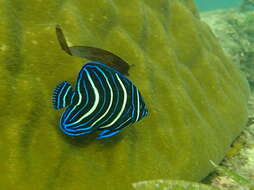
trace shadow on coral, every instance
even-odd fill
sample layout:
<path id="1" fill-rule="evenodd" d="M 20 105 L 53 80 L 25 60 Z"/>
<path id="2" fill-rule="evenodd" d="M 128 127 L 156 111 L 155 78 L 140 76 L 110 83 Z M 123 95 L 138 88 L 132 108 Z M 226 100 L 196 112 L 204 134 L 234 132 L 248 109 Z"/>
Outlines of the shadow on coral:
<path id="1" fill-rule="evenodd" d="M 97 135 L 98 137 L 98 132 L 96 132 L 91 134 L 78 136 L 70 136 L 65 134 L 60 131 L 59 130 L 59 135 L 61 135 L 61 136 L 67 143 L 72 145 L 76 147 L 85 148 L 83 147 L 87 146 L 92 143 L 99 143 L 103 145 L 107 145 L 104 147 L 110 148 L 116 144 L 122 139 L 122 135 L 120 134 L 117 135 L 109 138 L 101 139 L 96 139 Z"/>

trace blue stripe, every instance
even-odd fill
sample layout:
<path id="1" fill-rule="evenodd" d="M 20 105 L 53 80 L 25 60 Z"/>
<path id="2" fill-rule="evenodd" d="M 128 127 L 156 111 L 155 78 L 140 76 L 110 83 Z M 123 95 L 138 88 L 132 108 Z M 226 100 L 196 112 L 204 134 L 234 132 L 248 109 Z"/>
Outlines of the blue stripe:
<path id="1" fill-rule="evenodd" d="M 57 109 L 59 109 L 61 104 L 60 101 L 60 97 L 63 91 L 65 86 L 66 86 L 66 84 L 65 82 L 63 88 L 62 86 L 60 92 L 57 96 Z"/>
<path id="2" fill-rule="evenodd" d="M 67 127 L 72 126 L 77 124 L 77 121 L 67 124 L 64 125 Z M 86 125 L 86 123 L 81 123 L 83 124 L 77 125 L 80 127 Z M 83 70 L 87 73 L 86 74 L 90 76 L 89 72 L 87 70 Z M 66 123 L 67 118 L 68 120 L 69 115 L 68 115 L 65 120 Z M 78 85 L 80 85 L 80 80 L 81 80 L 80 78 Z M 72 112 L 74 110 L 73 108 Z M 91 128 L 90 126 L 89 129 Z M 82 98 L 83 100 L 83 97 Z M 81 102 L 82 102 L 82 101 L 81 100 Z M 75 107 L 76 109 L 76 106 Z"/>
<path id="3" fill-rule="evenodd" d="M 119 103 L 119 90 L 116 90 L 116 93 L 118 94 L 115 95 L 113 90 L 113 100 L 116 99 L 116 100 L 112 113 L 107 117 L 109 118 L 105 119 L 101 124 L 100 122 L 100 126 L 101 126 L 108 122 L 110 118 L 112 120 L 115 118 L 111 118 L 115 113 Z M 115 75 L 112 75 L 111 78 L 116 88 L 117 88 L 117 85 L 115 81 L 115 78 L 112 77 Z M 110 80 L 109 81 L 110 83 Z M 112 106 L 113 108 L 113 105 Z"/>
<path id="4" fill-rule="evenodd" d="M 101 105 L 97 105 L 101 107 L 100 108 L 99 111 L 96 111 L 96 114 L 92 116 L 92 118 L 86 122 L 82 123 L 85 125 L 92 121 L 93 121 L 93 119 L 97 117 L 98 114 L 101 114 L 101 110 L 104 108 L 106 100 L 105 96 L 107 95 L 104 87 L 103 83 L 100 78 L 94 70 L 93 72 L 98 80 L 99 80 L 101 86 L 103 90 L 103 95 L 101 94 L 99 95 L 103 96 L 103 104 Z M 74 129 L 78 128 L 81 126 L 76 126 L 74 127 L 72 128 Z"/>
<path id="5" fill-rule="evenodd" d="M 65 117 L 64 122 L 65 124 L 66 122 L 66 121 L 69 117 L 71 113 L 75 110 L 76 106 L 75 104 L 74 106 L 69 112 L 67 116 Z M 77 83 L 77 87 L 81 85 L 80 84 L 81 77 L 83 74 L 82 70 L 79 74 L 78 80 Z M 77 95 L 79 96 L 78 93 L 77 91 Z M 77 90 L 77 89 L 76 88 L 76 90 Z M 65 113 L 65 115 L 66 115 L 66 114 Z"/>
<path id="6" fill-rule="evenodd" d="M 136 109 L 134 101 L 135 99 L 134 91 L 134 87 L 132 84 L 132 104 L 133 108 L 132 113 L 132 118 L 136 118 L 134 117 L 135 115 L 135 109 L 136 111 L 135 107 Z"/>
<path id="7" fill-rule="evenodd" d="M 84 107 L 83 105 L 82 108 L 78 111 L 77 112 L 77 113 L 73 115 L 71 119 L 69 120 L 70 122 L 81 112 L 85 109 L 89 101 L 89 96 L 88 95 L 86 83 L 84 82 L 86 82 L 83 78 L 83 84 L 82 82 L 83 86 L 83 87 L 85 90 L 85 95 L 84 96 L 86 97 L 81 99 L 85 100 L 84 99 L 86 100 Z M 66 120 L 68 119 L 67 117 Z M 78 118 L 77 119 L 78 121 Z"/>

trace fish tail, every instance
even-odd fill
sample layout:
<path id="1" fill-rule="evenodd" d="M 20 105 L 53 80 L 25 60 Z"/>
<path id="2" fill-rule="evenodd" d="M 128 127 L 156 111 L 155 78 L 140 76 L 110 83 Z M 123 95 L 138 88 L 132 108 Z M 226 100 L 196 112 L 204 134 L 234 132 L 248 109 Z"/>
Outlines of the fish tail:
<path id="1" fill-rule="evenodd" d="M 69 82 L 65 81 L 56 86 L 56 87 L 53 94 L 52 101 L 53 105 L 55 109 L 60 109 L 67 106 L 71 104 L 71 101 L 74 94 L 73 90 Z"/>

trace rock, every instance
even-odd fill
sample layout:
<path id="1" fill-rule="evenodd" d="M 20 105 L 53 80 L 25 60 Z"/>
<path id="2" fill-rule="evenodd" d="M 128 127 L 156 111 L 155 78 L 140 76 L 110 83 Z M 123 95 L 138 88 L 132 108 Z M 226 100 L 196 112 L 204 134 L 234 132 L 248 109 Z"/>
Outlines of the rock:
<path id="1" fill-rule="evenodd" d="M 230 9 L 228 10 L 222 10 L 205 12 L 201 14 L 202 20 L 208 24 L 211 28 L 216 36 L 219 40 L 221 45 L 226 53 L 241 70 L 245 73 L 250 84 L 251 89 L 253 89 L 254 85 L 254 51 L 254 11 L 242 11 L 238 9 Z"/>

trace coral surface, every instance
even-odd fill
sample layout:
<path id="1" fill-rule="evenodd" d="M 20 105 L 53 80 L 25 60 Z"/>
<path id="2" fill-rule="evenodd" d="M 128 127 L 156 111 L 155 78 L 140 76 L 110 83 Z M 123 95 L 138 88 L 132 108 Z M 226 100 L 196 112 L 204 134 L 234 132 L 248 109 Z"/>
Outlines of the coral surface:
<path id="1" fill-rule="evenodd" d="M 243 9 L 226 9 L 228 10 L 211 11 L 201 14 L 201 18 L 210 26 L 220 41 L 223 48 L 227 54 L 229 56 L 234 60 L 233 62 L 239 66 L 246 75 L 249 83 L 251 84 L 252 92 L 248 105 L 249 119 L 246 127 L 239 137 L 234 142 L 231 146 L 231 150 L 228 152 L 221 165 L 231 172 L 219 172 L 211 174 L 210 183 L 214 186 L 227 190 L 247 190 L 254 189 L 254 153 L 253 149 L 254 145 L 254 97 L 253 93 L 254 81 L 254 53 L 253 49 L 254 35 L 254 30 L 253 26 L 254 22 L 254 11 L 240 11 Z"/>
<path id="2" fill-rule="evenodd" d="M 201 15 L 202 20 L 206 22 L 211 28 L 220 42 L 227 55 L 232 59 L 234 63 L 238 65 L 246 75 L 252 90 L 254 87 L 254 11 L 241 11 L 238 9 L 228 9 L 230 10 L 225 10 L 211 11 L 203 13 Z"/>
<path id="3" fill-rule="evenodd" d="M 222 160 L 232 141 L 241 131 L 247 121 L 247 109 L 248 87 L 245 80 L 237 69 L 224 54 L 217 40 L 206 24 L 200 21 L 199 16 L 191 0 L 92 0 L 42 0 L 38 1 L 26 0 L 1 0 L 0 5 L 0 87 L 1 91 L 0 100 L 1 109 L 0 114 L 1 122 L 0 145 L 0 166 L 1 170 L 0 189 L 11 189 L 20 190 L 27 189 L 46 190 L 51 189 L 58 190 L 103 189 L 108 190 L 131 189 L 131 183 L 151 179 L 171 179 L 200 180 L 213 169 L 208 160 L 212 160 L 216 163 Z M 66 136 L 58 128 L 60 112 L 53 110 L 51 103 L 52 90 L 60 81 L 67 80 L 74 84 L 79 70 L 85 61 L 65 54 L 59 47 L 55 34 L 55 24 L 61 24 L 70 44 L 93 46 L 110 51 L 122 58 L 130 64 L 129 77 L 141 91 L 147 103 L 150 113 L 144 120 L 126 129 L 120 135 L 104 140 L 96 140 L 94 135 L 75 137 Z"/>

